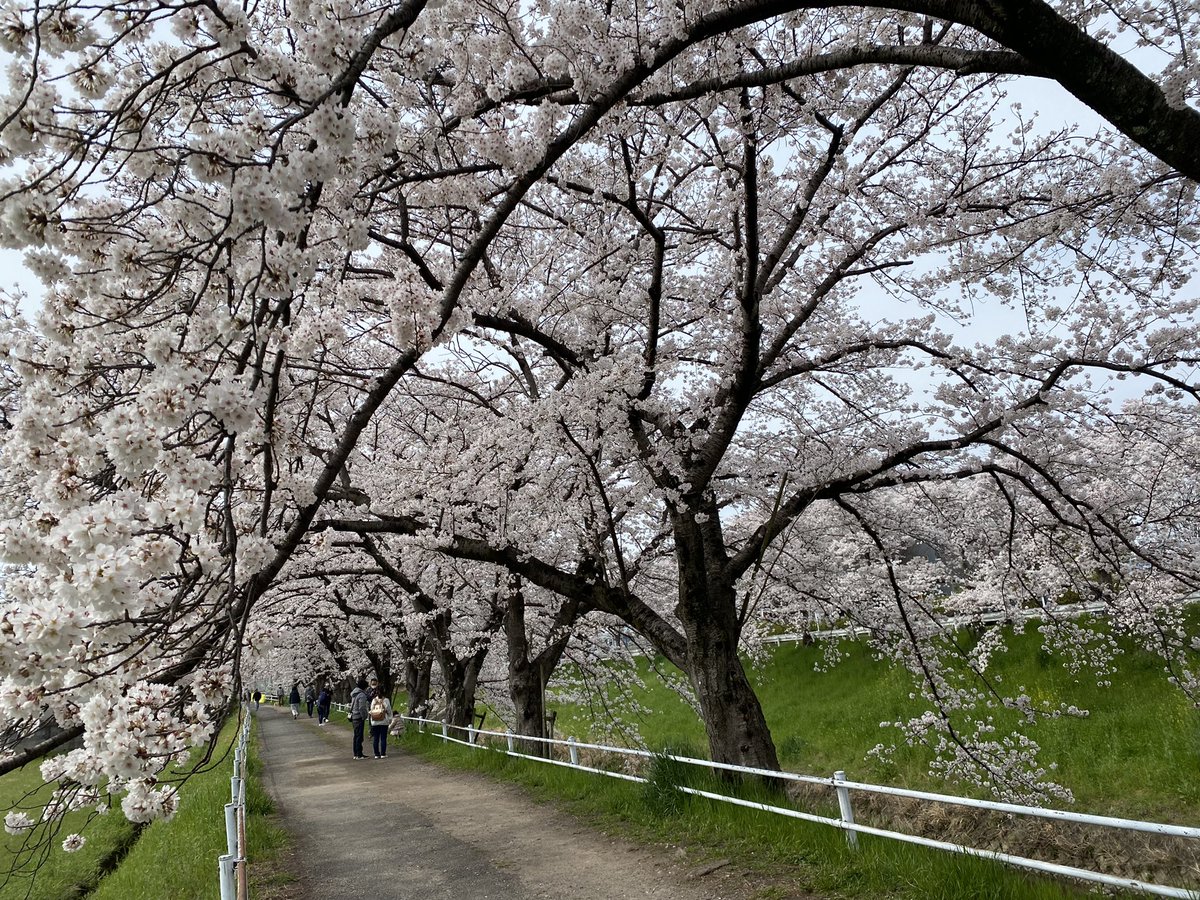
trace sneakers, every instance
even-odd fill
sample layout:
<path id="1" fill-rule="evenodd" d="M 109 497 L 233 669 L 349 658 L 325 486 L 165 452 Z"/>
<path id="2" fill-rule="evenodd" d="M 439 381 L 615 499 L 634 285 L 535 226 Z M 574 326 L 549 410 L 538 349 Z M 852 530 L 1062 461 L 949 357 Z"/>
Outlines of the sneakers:
<path id="1" fill-rule="evenodd" d="M 380 759 L 381 757 L 377 754 L 373 757 L 376 759 Z"/>

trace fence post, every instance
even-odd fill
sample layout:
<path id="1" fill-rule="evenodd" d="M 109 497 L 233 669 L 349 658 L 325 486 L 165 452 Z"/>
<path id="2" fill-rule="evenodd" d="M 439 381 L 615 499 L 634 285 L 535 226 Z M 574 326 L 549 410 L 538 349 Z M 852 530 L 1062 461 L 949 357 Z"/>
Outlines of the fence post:
<path id="1" fill-rule="evenodd" d="M 237 814 L 239 805 L 236 803 L 229 803 L 224 805 L 228 855 L 236 857 L 238 853 L 238 837 Z"/>
<path id="2" fill-rule="evenodd" d="M 515 749 L 514 744 L 514 740 L 512 732 L 510 730 L 506 730 L 506 734 L 507 746 L 509 753 L 514 752 Z"/>
<path id="3" fill-rule="evenodd" d="M 235 774 L 231 778 L 231 802 L 237 804 L 240 799 L 241 777 Z"/>
<path id="4" fill-rule="evenodd" d="M 838 799 L 841 821 L 847 824 L 854 825 L 854 819 L 849 789 L 835 784 Z M 858 836 L 856 832 L 846 829 L 847 844 L 853 849 L 858 849 Z M 845 781 L 845 771 L 839 770 L 834 773 L 833 779 L 835 783 Z"/>
<path id="5" fill-rule="evenodd" d="M 443 739 L 448 738 L 448 724 L 444 719 L 441 724 L 441 731 Z"/>
<path id="6" fill-rule="evenodd" d="M 236 881 L 235 876 L 236 854 L 226 854 L 219 856 L 220 888 L 220 894 L 221 900 L 236 900 Z"/>
<path id="7" fill-rule="evenodd" d="M 569 755 L 571 764 L 577 766 L 579 765 L 579 756 L 574 737 L 570 736 L 567 738 Z"/>
<path id="8" fill-rule="evenodd" d="M 472 724 L 467 726 L 468 744 L 474 745 L 476 741 L 476 729 Z"/>

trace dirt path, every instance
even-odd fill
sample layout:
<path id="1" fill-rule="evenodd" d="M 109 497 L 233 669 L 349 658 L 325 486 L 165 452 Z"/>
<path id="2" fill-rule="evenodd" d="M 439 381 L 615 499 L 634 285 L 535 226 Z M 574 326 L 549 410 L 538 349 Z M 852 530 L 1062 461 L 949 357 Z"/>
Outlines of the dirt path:
<path id="1" fill-rule="evenodd" d="M 740 873 L 727 866 L 704 876 L 705 866 L 692 866 L 666 852 L 634 845 L 596 832 L 552 807 L 536 804 L 518 790 L 469 773 L 448 772 L 395 749 L 386 759 L 352 760 L 348 730 L 332 726 L 322 729 L 304 716 L 294 722 L 287 711 L 264 707 L 259 716 L 266 785 L 276 800 L 283 826 L 296 838 L 292 864 L 301 880 L 277 894 L 278 900 L 335 900 L 366 895 L 375 900 L 455 900 L 565 898 L 572 900 L 630 900 L 635 897 L 668 900 L 746 900 L 757 893 Z"/>

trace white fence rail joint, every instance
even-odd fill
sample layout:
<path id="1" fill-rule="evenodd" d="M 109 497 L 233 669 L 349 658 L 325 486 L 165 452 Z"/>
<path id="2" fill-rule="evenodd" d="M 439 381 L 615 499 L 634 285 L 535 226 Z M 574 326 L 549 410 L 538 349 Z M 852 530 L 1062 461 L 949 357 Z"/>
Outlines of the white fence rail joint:
<path id="1" fill-rule="evenodd" d="M 507 749 L 491 748 L 512 757 L 555 765 L 637 783 L 647 783 L 646 777 L 580 764 L 579 749 L 644 759 L 659 755 L 679 763 L 803 783 L 830 786 L 838 800 L 839 819 L 678 785 L 674 788 L 683 793 L 845 830 L 849 846 L 857 848 L 860 833 L 1000 862 L 1004 864 L 1179 900 L 1200 900 L 1200 890 L 1162 885 L 1094 871 L 855 823 L 850 792 L 856 790 L 1006 813 L 1200 840 L 1200 827 L 1173 825 L 963 797 L 847 780 L 842 770 L 830 777 L 807 775 L 726 764 L 670 754 L 655 754 L 649 751 L 580 742 L 569 736 L 566 740 L 513 735 L 510 731 L 503 732 L 472 729 L 468 741 L 449 736 L 447 722 L 403 715 L 404 722 L 415 723 L 419 731 L 426 734 L 426 725 L 441 725 L 440 739 L 475 749 L 487 747 L 484 737 L 503 739 Z M 515 740 L 565 748 L 569 759 L 554 759 L 515 751 Z"/>
<path id="2" fill-rule="evenodd" d="M 221 900 L 248 900 L 248 881 L 246 867 L 246 764 L 251 717 L 244 714 L 233 753 L 234 773 L 231 779 L 231 802 L 224 805 L 224 813 L 228 853 L 218 856 L 220 893 Z"/>

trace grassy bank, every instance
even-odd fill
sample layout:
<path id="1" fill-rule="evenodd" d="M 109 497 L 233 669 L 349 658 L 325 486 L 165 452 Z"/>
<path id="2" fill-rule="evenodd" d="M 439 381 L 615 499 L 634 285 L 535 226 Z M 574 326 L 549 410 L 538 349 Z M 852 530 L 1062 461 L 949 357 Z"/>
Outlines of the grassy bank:
<path id="1" fill-rule="evenodd" d="M 236 723 L 231 722 L 223 731 L 219 746 L 222 751 L 208 770 L 188 780 L 178 813 L 169 821 L 149 824 L 119 867 L 102 881 L 89 900 L 210 900 L 218 893 L 218 857 L 226 852 L 224 806 L 230 799 L 230 779 L 233 773 L 232 751 L 225 753 L 236 736 Z M 256 740 L 252 733 L 248 762 L 247 801 L 247 854 L 252 866 L 268 859 L 286 843 L 284 833 L 268 819 L 274 806 L 260 784 L 261 763 L 253 749 Z"/>
<path id="2" fill-rule="evenodd" d="M 101 817 L 88 809 L 66 814 L 59 828 L 49 829 L 40 827 L 15 835 L 2 834 L 4 841 L 0 845 L 0 870 L 8 876 L 0 887 L 0 900 L 67 900 L 83 896 L 98 883 L 136 836 L 136 828 L 117 810 Z M 0 778 L 0 802 L 5 810 L 25 810 L 35 819 L 52 794 L 52 788 L 44 784 L 36 765 L 27 765 Z M 65 853 L 61 846 L 65 836 L 81 832 L 88 842 L 75 853 Z"/>
<path id="3" fill-rule="evenodd" d="M 232 743 L 236 738 L 237 724 L 231 721 L 222 731 L 212 763 L 184 783 L 178 813 L 170 820 L 138 829 L 116 809 L 102 816 L 88 810 L 70 813 L 52 835 L 40 830 L 7 837 L 0 847 L 0 866 L 10 874 L 0 889 L 0 900 L 72 900 L 85 897 L 106 900 L 211 900 L 218 890 L 217 857 L 226 851 L 223 806 L 229 800 L 232 771 Z M 283 833 L 266 819 L 272 807 L 257 778 L 261 765 L 252 750 L 249 761 L 247 837 L 250 860 L 267 860 L 283 842 Z M 28 808 L 36 817 L 36 807 L 46 801 L 52 788 L 43 785 L 37 767 L 28 766 L 0 778 L 0 801 L 8 808 Z M 60 848 L 64 838 L 75 831 L 83 834 L 87 842 L 78 852 L 66 853 Z"/>
<path id="4" fill-rule="evenodd" d="M 1127 647 L 1120 656 L 1111 686 L 1098 686 L 1098 676 L 1071 673 L 1058 657 L 1041 649 L 1039 634 L 1028 633 L 1010 638 L 1007 652 L 997 657 L 991 672 L 1008 691 L 1023 686 L 1034 699 L 1064 702 L 1089 710 L 1087 718 L 1066 717 L 1038 722 L 1028 733 L 1042 746 L 1042 761 L 1058 766 L 1053 777 L 1074 791 L 1079 809 L 1186 823 L 1200 821 L 1200 781 L 1193 776 L 1200 768 L 1200 715 L 1168 680 L 1160 660 Z M 846 659 L 828 671 L 817 671 L 822 648 L 791 645 L 781 647 L 751 673 L 785 769 L 824 775 L 841 768 L 853 779 L 963 793 L 969 790 L 929 776 L 930 752 L 924 747 L 900 747 L 889 763 L 868 754 L 875 745 L 895 741 L 896 731 L 880 727 L 880 723 L 902 720 L 925 708 L 911 697 L 914 683 L 909 672 L 875 659 L 862 644 L 849 644 Z M 656 676 L 649 661 L 641 661 L 638 672 L 646 686 L 632 694 L 646 712 L 634 719 L 649 747 L 705 748 L 704 729 L 693 711 Z M 597 724 L 611 708 L 632 719 L 624 700 L 609 698 L 607 707 L 600 703 L 586 707 L 558 704 L 558 735 L 584 738 L 598 735 Z M 1008 714 L 999 712 L 996 722 L 1004 728 Z"/>

